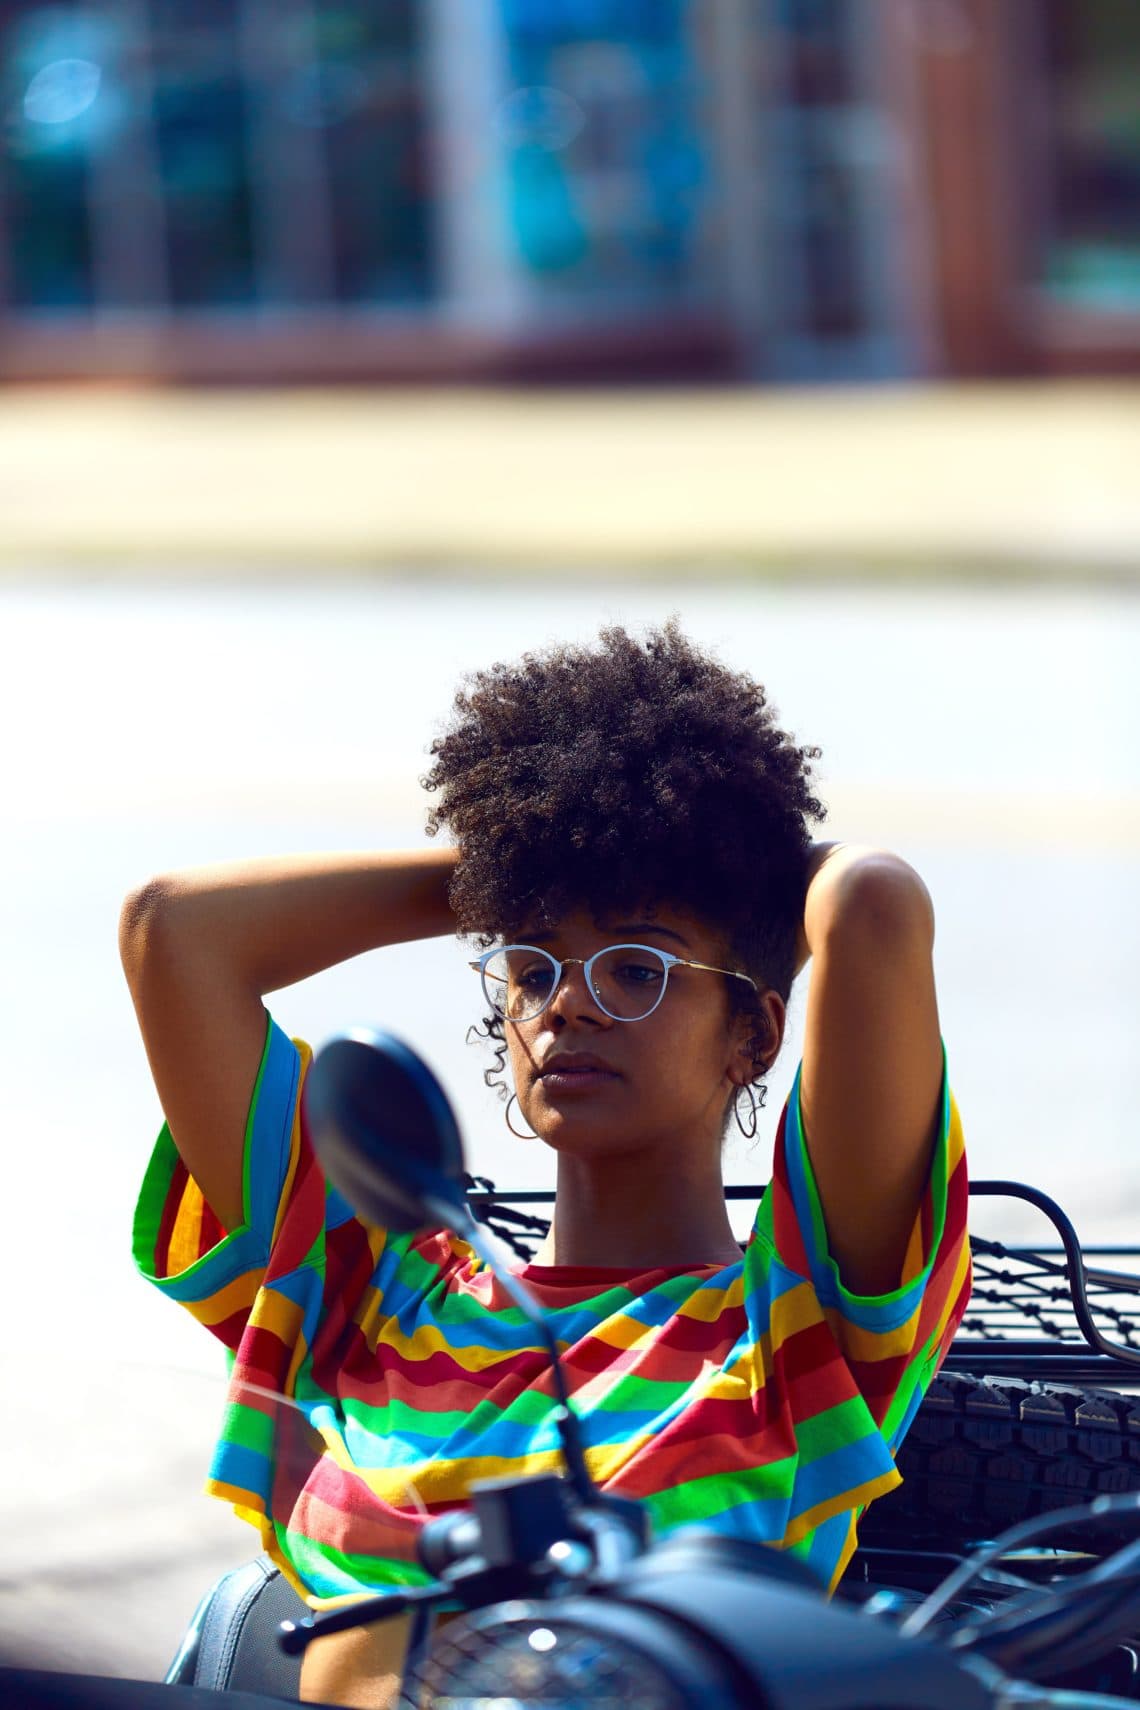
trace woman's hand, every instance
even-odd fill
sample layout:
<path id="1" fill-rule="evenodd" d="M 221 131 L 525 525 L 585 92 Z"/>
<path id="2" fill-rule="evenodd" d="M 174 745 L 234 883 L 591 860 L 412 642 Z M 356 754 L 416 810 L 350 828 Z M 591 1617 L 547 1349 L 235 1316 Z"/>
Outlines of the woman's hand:
<path id="1" fill-rule="evenodd" d="M 244 1127 L 267 1034 L 263 996 L 368 950 L 454 931 L 454 921 L 446 896 L 457 853 L 447 848 L 390 854 L 346 854 L 285 857 L 188 870 L 152 879 L 126 898 L 120 920 L 120 952 L 162 1108 L 182 1159 L 225 1229 L 234 1230 L 244 1222 L 242 1167 Z"/>
<path id="2" fill-rule="evenodd" d="M 855 1293 L 878 1294 L 898 1287 L 908 1239 L 926 1182 L 937 1125 L 942 1077 L 942 1051 L 932 963 L 934 920 L 930 897 L 919 875 L 903 859 L 884 851 L 832 843 L 815 846 L 809 861 L 800 948 L 813 962 L 805 1026 L 801 1096 L 804 1131 L 822 1203 L 831 1250 L 846 1286 Z"/>

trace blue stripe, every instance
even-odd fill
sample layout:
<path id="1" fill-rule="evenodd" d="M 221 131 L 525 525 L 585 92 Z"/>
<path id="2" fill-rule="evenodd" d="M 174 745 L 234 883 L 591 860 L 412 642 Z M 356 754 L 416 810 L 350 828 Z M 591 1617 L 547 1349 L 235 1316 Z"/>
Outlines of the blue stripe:
<path id="1" fill-rule="evenodd" d="M 314 1282 L 320 1283 L 320 1276 L 312 1266 L 304 1266 L 276 1278 L 266 1285 L 266 1292 L 280 1295 L 295 1305 L 304 1307 L 310 1299 Z"/>
<path id="2" fill-rule="evenodd" d="M 353 1209 L 339 1191 L 330 1185 L 327 1185 L 325 1217 L 325 1226 L 327 1230 L 334 1230 L 353 1220 L 355 1216 Z"/>
<path id="3" fill-rule="evenodd" d="M 300 1074 L 300 1055 L 293 1043 L 271 1019 L 256 1106 L 253 1111 L 247 1177 L 250 1199 L 247 1211 L 249 1226 L 260 1233 L 267 1252 L 271 1241 L 282 1189 L 288 1170 L 294 1113 Z"/>
<path id="4" fill-rule="evenodd" d="M 810 1547 L 802 1557 L 806 1564 L 819 1578 L 825 1587 L 829 1585 L 846 1543 L 850 1526 L 851 1510 L 844 1510 L 821 1523 L 810 1536 Z"/>
<path id="5" fill-rule="evenodd" d="M 798 1467 L 792 1498 L 791 1513 L 794 1517 L 863 1485 L 893 1470 L 895 1461 L 867 1412 L 868 1432 L 863 1438 L 843 1445 L 813 1461 L 810 1465 Z"/>
<path id="6" fill-rule="evenodd" d="M 689 1522 L 682 1520 L 670 1526 L 659 1522 L 654 1514 L 655 1498 L 649 1495 L 644 1501 L 650 1512 L 654 1536 L 677 1536 L 688 1530 L 750 1540 L 761 1543 L 771 1543 L 783 1536 L 788 1520 L 788 1502 L 781 1498 L 746 1498 L 714 1515 Z"/>
<path id="7" fill-rule="evenodd" d="M 268 1505 L 271 1493 L 273 1472 L 272 1461 L 258 1452 L 241 1445 L 222 1440 L 216 1445 L 210 1468 L 210 1478 L 258 1496 Z"/>
<path id="8" fill-rule="evenodd" d="M 516 1421 L 505 1415 L 485 1423 L 473 1417 L 447 1435 L 418 1430 L 404 1423 L 398 1433 L 378 1437 L 349 1418 L 343 1429 L 355 1462 L 362 1467 L 404 1466 L 424 1464 L 433 1460 L 460 1461 L 474 1456 L 516 1461 L 532 1454 L 558 1449 L 559 1441 L 554 1418 L 555 1405 L 552 1400 L 550 1416 L 542 1421 Z M 658 1411 L 649 1409 L 594 1412 L 580 1420 L 585 1446 L 593 1448 L 628 1442 L 633 1436 L 660 1434 L 687 1406 L 689 1398 L 683 1395 L 673 1407 Z"/>
<path id="9" fill-rule="evenodd" d="M 267 1244 L 258 1232 L 247 1229 L 228 1236 L 188 1269 L 168 1278 L 151 1279 L 162 1293 L 182 1304 L 193 1305 L 206 1301 L 247 1272 L 264 1270 L 267 1257 Z"/>

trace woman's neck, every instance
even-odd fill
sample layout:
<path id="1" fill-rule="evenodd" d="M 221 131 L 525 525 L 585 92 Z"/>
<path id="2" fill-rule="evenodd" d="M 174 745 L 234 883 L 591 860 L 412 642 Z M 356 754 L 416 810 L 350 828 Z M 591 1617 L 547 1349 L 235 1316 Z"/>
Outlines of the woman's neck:
<path id="1" fill-rule="evenodd" d="M 683 1170 L 642 1152 L 590 1160 L 559 1154 L 556 1206 L 549 1231 L 532 1261 L 541 1265 L 649 1268 L 732 1263 L 740 1258 L 740 1248 L 730 1226 L 719 1167 L 700 1175 L 687 1158 Z"/>

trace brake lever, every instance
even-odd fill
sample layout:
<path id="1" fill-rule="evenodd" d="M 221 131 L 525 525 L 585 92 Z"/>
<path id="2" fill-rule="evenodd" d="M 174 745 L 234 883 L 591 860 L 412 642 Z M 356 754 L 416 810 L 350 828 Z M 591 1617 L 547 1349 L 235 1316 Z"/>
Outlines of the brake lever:
<path id="1" fill-rule="evenodd" d="M 414 1609 L 433 1606 L 454 1596 L 454 1589 L 446 1585 L 438 1583 L 406 1591 L 374 1596 L 341 1608 L 304 1618 L 298 1622 L 282 1621 L 277 1630 L 278 1645 L 288 1656 L 300 1656 L 315 1640 L 343 1631 L 388 1620 Z"/>

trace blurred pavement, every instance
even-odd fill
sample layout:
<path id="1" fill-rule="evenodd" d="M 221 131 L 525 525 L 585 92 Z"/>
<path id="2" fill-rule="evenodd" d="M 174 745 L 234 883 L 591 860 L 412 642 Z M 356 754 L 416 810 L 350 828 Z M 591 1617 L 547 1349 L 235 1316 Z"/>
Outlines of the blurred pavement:
<path id="1" fill-rule="evenodd" d="M 219 576 L 245 572 L 311 574 L 314 561 L 331 570 L 551 571 L 799 576 L 926 574 L 1136 579 L 1140 566 L 1140 385 L 1083 383 L 776 390 L 175 392 L 103 388 L 0 390 L 0 572 L 57 570 L 152 576 L 155 567 Z"/>

